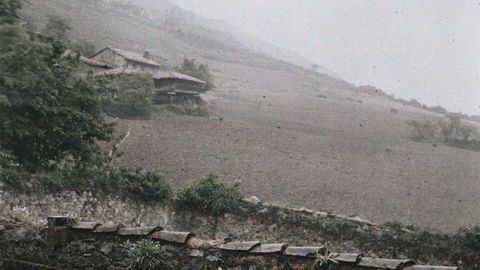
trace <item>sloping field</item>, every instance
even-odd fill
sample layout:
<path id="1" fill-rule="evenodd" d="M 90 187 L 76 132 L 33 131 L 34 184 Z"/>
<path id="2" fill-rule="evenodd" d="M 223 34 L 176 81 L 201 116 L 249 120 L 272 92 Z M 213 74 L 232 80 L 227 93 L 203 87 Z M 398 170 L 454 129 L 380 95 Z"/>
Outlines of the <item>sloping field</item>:
<path id="1" fill-rule="evenodd" d="M 480 222 L 480 167 L 480 153 L 448 147 L 414 142 L 408 139 L 410 130 L 404 121 L 435 116 L 430 113 L 372 96 L 358 93 L 353 85 L 325 76 L 312 74 L 294 66 L 247 50 L 224 35 L 199 29 L 196 37 L 138 16 L 107 8 L 99 1 L 61 0 L 37 0 L 29 2 L 24 14 L 38 21 L 44 21 L 47 14 L 60 14 L 69 19 L 74 29 L 72 39 L 87 38 L 100 47 L 110 45 L 127 49 L 146 50 L 167 59 L 169 65 L 177 65 L 185 55 L 208 63 L 215 72 L 217 89 L 204 96 L 213 117 L 178 116 L 165 111 L 153 120 L 143 121 L 119 121 L 130 128 L 130 136 L 120 145 L 126 154 L 116 162 L 165 170 L 177 186 L 211 172 L 221 175 L 228 181 L 241 180 L 244 192 L 264 200 L 288 205 L 329 210 L 342 214 L 358 215 L 379 222 L 395 220 L 447 230 Z M 390 108 L 398 108 L 398 114 L 390 113 Z"/>
<path id="2" fill-rule="evenodd" d="M 119 162 L 164 170 L 178 186 L 211 172 L 219 174 L 229 181 L 240 180 L 245 194 L 258 196 L 262 200 L 308 208 L 332 210 L 336 213 L 358 215 L 379 222 L 395 220 L 448 230 L 480 222 L 479 153 L 447 147 L 409 141 L 409 128 L 405 121 L 433 116 L 413 108 L 339 89 L 334 89 L 320 78 L 276 71 L 217 63 L 215 67 L 224 71 L 223 75 L 218 74 L 220 87 L 203 98 L 209 102 L 209 108 L 217 117 L 206 118 L 162 113 L 157 119 L 148 121 L 124 121 L 131 129 L 131 136 L 121 145 L 126 154 Z M 398 114 L 389 113 L 392 107 L 398 108 Z"/>

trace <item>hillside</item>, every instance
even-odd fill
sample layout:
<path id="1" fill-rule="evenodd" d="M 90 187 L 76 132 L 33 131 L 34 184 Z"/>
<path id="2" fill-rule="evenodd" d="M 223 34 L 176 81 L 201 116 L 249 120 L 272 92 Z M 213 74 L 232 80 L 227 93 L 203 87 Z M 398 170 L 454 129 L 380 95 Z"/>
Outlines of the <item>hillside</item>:
<path id="1" fill-rule="evenodd" d="M 177 65 L 184 56 L 193 57 L 210 65 L 216 76 L 217 89 L 204 95 L 212 117 L 181 116 L 163 111 L 153 120 L 119 120 L 120 124 L 130 127 L 130 135 L 121 146 L 126 154 L 116 162 L 165 170 L 177 186 L 211 172 L 218 173 L 229 181 L 240 180 L 244 192 L 264 200 L 289 205 L 331 210 L 337 213 L 357 215 L 379 222 L 395 220 L 447 230 L 480 222 L 479 197 L 480 186 L 478 182 L 480 154 L 476 152 L 410 141 L 407 120 L 436 117 L 435 114 L 395 102 L 384 97 L 361 93 L 355 86 L 327 75 L 311 72 L 284 61 L 274 59 L 265 53 L 252 50 L 248 44 L 242 45 L 233 34 L 207 27 L 207 23 L 181 23 L 184 11 L 153 17 L 146 11 L 111 6 L 100 1 L 35 0 L 25 7 L 25 15 L 41 22 L 47 14 L 57 13 L 69 19 L 74 29 L 72 39 L 85 38 L 95 42 L 98 48 L 108 45 L 141 51 L 147 50 L 166 59 L 169 66 Z M 189 22 L 194 22 L 194 14 L 189 14 Z M 391 108 L 398 109 L 398 114 L 390 113 Z"/>
<path id="2" fill-rule="evenodd" d="M 298 54 L 261 40 L 246 33 L 237 27 L 233 26 L 222 20 L 211 20 L 200 17 L 189 11 L 185 10 L 166 0 L 157 1 L 153 0 L 135 0 L 131 2 L 142 6 L 150 18 L 170 26 L 171 28 L 187 32 L 192 35 L 203 31 L 205 35 L 214 35 L 223 37 L 222 42 L 229 44 L 234 47 L 245 47 L 250 51 L 268 55 L 280 60 L 282 60 L 304 68 L 311 68 L 315 63 L 310 60 L 303 57 Z M 341 79 L 336 73 L 325 67 L 319 66 L 317 71 L 335 78 Z"/>

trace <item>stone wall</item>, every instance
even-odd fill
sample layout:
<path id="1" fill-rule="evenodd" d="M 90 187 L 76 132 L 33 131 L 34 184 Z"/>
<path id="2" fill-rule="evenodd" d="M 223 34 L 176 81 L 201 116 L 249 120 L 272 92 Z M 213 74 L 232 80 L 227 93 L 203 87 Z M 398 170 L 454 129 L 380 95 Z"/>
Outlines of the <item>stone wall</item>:
<path id="1" fill-rule="evenodd" d="M 46 215 L 63 215 L 73 217 L 80 221 L 96 221 L 104 224 L 109 222 L 120 223 L 130 227 L 156 225 L 161 225 L 165 230 L 194 232 L 199 238 L 210 239 L 252 240 L 270 243 L 282 243 L 301 246 L 324 246 L 333 252 L 361 253 L 367 256 L 403 259 L 410 258 L 424 264 L 459 265 L 475 261 L 479 255 L 473 254 L 459 262 L 459 254 L 450 254 L 449 250 L 425 252 L 424 243 L 416 241 L 407 230 L 395 231 L 356 217 L 335 216 L 325 212 L 286 208 L 260 203 L 254 201 L 244 206 L 237 212 L 218 217 L 186 209 L 180 209 L 175 205 L 163 206 L 152 203 L 143 203 L 113 196 L 100 197 L 87 193 L 63 192 L 55 194 L 19 194 L 0 189 L 0 216 L 9 217 L 40 226 L 44 223 Z"/>
<path id="2" fill-rule="evenodd" d="M 49 218 L 47 228 L 40 231 L 33 227 L 21 223 L 4 220 L 0 221 L 3 227 L 0 245 L 2 263 L 0 268 L 11 270 L 22 269 L 44 270 L 49 269 L 128 269 L 129 261 L 124 245 L 127 240 L 133 242 L 143 239 L 149 239 L 162 245 L 164 251 L 165 261 L 162 269 L 219 270 L 277 270 L 284 269 L 297 270 L 326 268 L 312 268 L 318 258 L 318 254 L 328 254 L 324 246 L 291 246 L 281 243 L 262 243 L 258 241 L 232 241 L 223 239 L 209 240 L 204 240 L 188 232 L 166 231 L 161 226 L 147 227 L 125 227 L 119 224 L 102 224 L 95 222 L 79 222 L 70 218 L 57 216 Z M 338 253 L 329 255 L 331 265 L 337 270 L 371 270 L 375 269 L 418 270 L 457 270 L 457 267 L 444 267 L 417 265 L 413 260 L 404 260 L 373 258 L 354 253 Z"/>

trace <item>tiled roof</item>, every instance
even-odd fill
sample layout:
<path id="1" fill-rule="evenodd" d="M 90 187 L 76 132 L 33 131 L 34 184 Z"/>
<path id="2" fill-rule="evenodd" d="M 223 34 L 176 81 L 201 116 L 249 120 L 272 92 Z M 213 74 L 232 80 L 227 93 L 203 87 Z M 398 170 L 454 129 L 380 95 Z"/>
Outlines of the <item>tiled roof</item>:
<path id="1" fill-rule="evenodd" d="M 116 68 L 105 71 L 98 72 L 94 75 L 101 76 L 107 76 L 126 75 L 147 74 L 150 74 L 142 71 L 132 69 Z"/>
<path id="2" fill-rule="evenodd" d="M 145 58 L 143 54 L 139 53 L 111 47 L 106 47 L 98 52 L 93 56 L 91 58 L 95 57 L 95 56 L 104 51 L 108 49 L 112 50 L 115 53 L 131 61 L 132 61 L 149 65 L 159 67 L 161 66 L 156 62 L 150 59 Z"/>
<path id="3" fill-rule="evenodd" d="M 173 71 L 161 71 L 159 72 L 153 76 L 155 80 L 156 79 L 168 79 L 170 78 L 183 80 L 196 82 L 204 84 L 207 83 L 204 81 L 199 79 L 188 75 Z"/>
<path id="4" fill-rule="evenodd" d="M 74 230 L 89 231 L 92 233 L 109 233 L 114 234 L 120 237 L 131 237 L 131 236 L 148 238 L 161 241 L 186 245 L 189 248 L 204 248 L 217 249 L 226 252 L 231 252 L 244 253 L 247 255 L 276 254 L 280 256 L 315 259 L 316 255 L 326 250 L 324 246 L 291 246 L 281 243 L 262 243 L 259 241 L 232 241 L 204 240 L 197 238 L 191 232 L 184 232 L 166 231 L 160 226 L 145 227 L 125 228 L 122 224 L 117 225 L 111 224 L 107 225 L 103 225 L 93 222 L 74 222 L 71 218 L 60 216 L 48 217 L 49 227 L 65 227 Z M 417 265 L 415 261 L 406 259 L 390 259 L 369 257 L 354 253 L 333 253 L 333 257 L 338 263 L 359 268 L 371 269 L 392 270 L 458 270 L 458 267 L 452 266 L 439 266 Z"/>
<path id="5" fill-rule="evenodd" d="M 86 65 L 98 67 L 107 68 L 114 68 L 114 66 L 109 65 L 109 64 L 98 61 L 81 56 L 80 59 L 80 61 L 86 64 Z"/>

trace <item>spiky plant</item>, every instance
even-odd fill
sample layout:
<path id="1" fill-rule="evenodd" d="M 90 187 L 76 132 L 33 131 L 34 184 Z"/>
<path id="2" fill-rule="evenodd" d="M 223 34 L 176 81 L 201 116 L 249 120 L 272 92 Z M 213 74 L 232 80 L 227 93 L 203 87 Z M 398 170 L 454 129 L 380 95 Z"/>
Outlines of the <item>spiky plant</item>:
<path id="1" fill-rule="evenodd" d="M 166 263 L 165 256 L 165 251 L 160 244 L 148 239 L 145 239 L 135 243 L 128 241 L 122 246 L 125 248 L 127 255 L 129 259 L 129 270 L 161 270 Z"/>
<path id="2" fill-rule="evenodd" d="M 338 261 L 334 259 L 338 256 L 337 255 L 336 253 L 331 253 L 326 249 L 323 250 L 316 253 L 316 260 L 312 266 L 312 270 L 331 270 L 333 265 L 338 265 Z"/>

